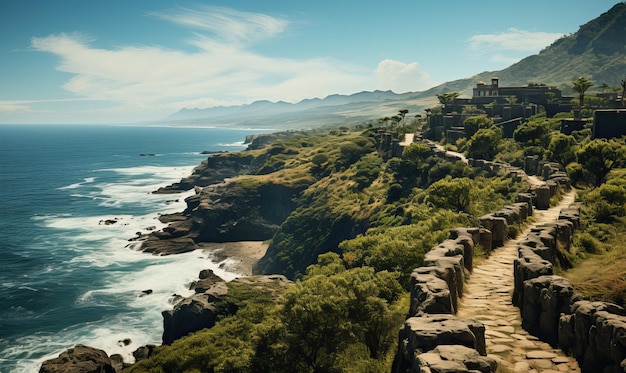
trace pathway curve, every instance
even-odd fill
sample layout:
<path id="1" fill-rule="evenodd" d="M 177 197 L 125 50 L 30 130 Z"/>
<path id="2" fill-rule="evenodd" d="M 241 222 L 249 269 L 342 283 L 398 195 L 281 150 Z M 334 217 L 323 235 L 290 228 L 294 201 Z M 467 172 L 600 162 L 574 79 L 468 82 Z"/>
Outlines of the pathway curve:
<path id="1" fill-rule="evenodd" d="M 485 259 L 474 268 L 469 280 L 465 285 L 463 298 L 459 301 L 458 317 L 481 320 L 486 326 L 486 341 L 488 354 L 499 360 L 500 371 L 505 372 L 523 373 L 581 372 L 574 357 L 568 357 L 559 349 L 555 349 L 527 333 L 521 326 L 520 309 L 512 305 L 513 282 L 513 263 L 517 256 L 517 246 L 531 230 L 531 225 L 515 239 L 507 241 L 505 245 L 494 250 L 489 258 Z M 573 190 L 564 196 L 559 205 L 546 210 L 532 210 L 536 221 L 533 226 L 557 220 L 561 209 L 573 203 L 575 198 L 575 191 Z"/>

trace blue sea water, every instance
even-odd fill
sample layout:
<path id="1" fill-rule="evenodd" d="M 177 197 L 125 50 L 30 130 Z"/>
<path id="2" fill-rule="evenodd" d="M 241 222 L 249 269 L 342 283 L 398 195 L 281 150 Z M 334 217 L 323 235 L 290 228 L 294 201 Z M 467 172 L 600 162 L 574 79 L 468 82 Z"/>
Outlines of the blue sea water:
<path id="1" fill-rule="evenodd" d="M 159 214 L 183 211 L 186 194 L 154 195 L 151 191 L 186 177 L 206 156 L 199 153 L 205 150 L 243 150 L 245 135 L 263 131 L 210 128 L 119 126 L 0 125 L 0 372 L 36 372 L 42 362 L 79 343 L 103 349 L 109 354 L 120 353 L 129 361 L 133 350 L 148 343 L 160 344 L 162 331 L 161 310 L 171 309 L 172 294 L 189 295 L 188 284 L 197 277 L 200 270 L 210 268 L 228 280 L 238 274 L 223 272 L 207 253 L 198 252 L 162 257 L 139 252 L 127 241 L 138 233 L 163 226 L 157 219 Z M 127 338 L 133 342 L 127 346 L 119 342 Z M 116 224 L 102 224 L 107 219 L 117 220 Z M 143 290 L 153 290 L 151 295 L 141 296 Z"/>

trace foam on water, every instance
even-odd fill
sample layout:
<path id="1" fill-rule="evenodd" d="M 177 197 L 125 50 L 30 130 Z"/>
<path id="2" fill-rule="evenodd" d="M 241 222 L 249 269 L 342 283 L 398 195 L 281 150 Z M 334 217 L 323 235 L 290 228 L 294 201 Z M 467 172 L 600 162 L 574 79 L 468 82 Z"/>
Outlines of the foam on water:
<path id="1" fill-rule="evenodd" d="M 69 275 L 94 271 L 106 271 L 104 279 L 95 283 L 76 298 L 74 307 L 87 310 L 98 309 L 116 309 L 100 319 L 69 327 L 53 333 L 43 332 L 21 337 L 2 351 L 3 360 L 16 362 L 12 371 L 21 372 L 37 371 L 42 362 L 79 343 L 102 349 L 109 354 L 121 354 L 127 362 L 133 362 L 132 351 L 145 344 L 160 344 L 162 331 L 162 310 L 171 309 L 174 295 L 190 296 L 189 284 L 196 279 L 202 269 L 211 269 L 226 281 L 235 278 L 238 274 L 226 272 L 205 253 L 195 252 L 169 256 L 154 256 L 134 250 L 128 239 L 136 236 L 137 232 L 145 233 L 165 226 L 158 219 L 158 214 L 182 211 L 185 206 L 184 199 L 194 191 L 178 194 L 151 194 L 157 187 L 176 181 L 190 173 L 193 167 L 169 167 L 144 166 L 95 170 L 96 173 L 111 172 L 121 177 L 113 182 L 95 182 L 104 179 L 97 176 L 85 178 L 83 182 L 71 184 L 59 189 L 71 191 L 71 195 L 89 198 L 109 213 L 105 215 L 84 215 L 77 212 L 34 216 L 33 221 L 52 230 L 54 237 L 53 241 L 43 241 L 38 247 L 48 255 L 68 256 L 62 267 L 45 269 Z M 3 283 L 3 287 L 17 287 L 22 291 L 39 292 L 45 290 L 45 282 L 34 277 L 31 282 Z M 141 206 L 146 213 L 135 215 L 123 211 L 132 210 L 135 205 Z M 126 338 L 132 340 L 128 346 L 122 343 Z M 66 243 L 60 247 L 58 242 Z"/>

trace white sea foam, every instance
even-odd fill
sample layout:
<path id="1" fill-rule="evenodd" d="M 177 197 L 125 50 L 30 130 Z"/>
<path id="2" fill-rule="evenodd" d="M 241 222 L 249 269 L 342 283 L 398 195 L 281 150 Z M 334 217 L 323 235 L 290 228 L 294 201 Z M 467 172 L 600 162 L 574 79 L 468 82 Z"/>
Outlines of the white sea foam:
<path id="1" fill-rule="evenodd" d="M 237 141 L 239 142 L 229 143 L 220 143 L 219 146 L 226 147 L 244 147 L 247 145 L 243 142 L 245 141 Z"/>
<path id="2" fill-rule="evenodd" d="M 63 187 L 57 188 L 60 190 L 75 189 L 80 187 L 86 184 L 94 182 L 96 178 L 94 177 L 83 178 L 83 182 L 74 183 Z"/>
<path id="3" fill-rule="evenodd" d="M 105 350 L 109 355 L 119 353 L 129 362 L 133 361 L 132 352 L 144 344 L 161 344 L 162 326 L 161 311 L 172 308 L 171 300 L 175 294 L 185 296 L 190 295 L 189 285 L 203 269 L 211 269 L 219 276 L 229 281 L 239 275 L 224 270 L 229 265 L 219 266 L 226 263 L 215 263 L 208 254 L 200 251 L 168 256 L 156 256 L 133 250 L 129 241 L 138 232 L 144 233 L 165 227 L 158 219 L 158 214 L 182 211 L 185 206 L 184 199 L 194 191 L 178 194 L 151 194 L 158 186 L 167 184 L 189 174 L 194 167 L 162 167 L 146 166 L 142 167 L 108 169 L 104 170 L 128 177 L 120 182 L 95 182 L 99 177 L 89 178 L 82 182 L 63 188 L 75 191 L 74 195 L 94 199 L 111 214 L 92 216 L 82 216 L 78 213 L 37 216 L 33 218 L 37 223 L 51 228 L 59 239 L 67 243 L 63 248 L 42 245 L 42 250 L 63 250 L 64 255 L 71 251 L 71 259 L 64 262 L 64 268 L 54 269 L 70 273 L 78 269 L 105 271 L 105 275 L 88 290 L 75 299 L 76 307 L 118 307 L 121 311 L 95 321 L 78 325 L 52 333 L 39 333 L 20 338 L 14 344 L 3 351 L 3 358 L 17 362 L 16 372 L 36 372 L 43 361 L 55 357 L 68 348 L 80 343 Z M 138 203 L 147 213 L 143 215 L 117 213 L 119 208 Z M 128 338 L 132 341 L 128 346 L 119 342 Z M 24 286 L 25 291 L 37 291 L 35 287 L 28 289 Z M 80 189 L 89 184 L 86 192 Z M 151 294 L 144 294 L 148 289 Z"/>

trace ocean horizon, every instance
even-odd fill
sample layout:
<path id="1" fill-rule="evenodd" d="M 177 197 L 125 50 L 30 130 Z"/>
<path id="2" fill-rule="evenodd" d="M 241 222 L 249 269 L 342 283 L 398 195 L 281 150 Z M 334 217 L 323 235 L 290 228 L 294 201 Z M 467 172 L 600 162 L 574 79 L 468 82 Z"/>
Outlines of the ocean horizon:
<path id="1" fill-rule="evenodd" d="M 161 311 L 171 309 L 174 294 L 186 296 L 192 293 L 188 286 L 202 269 L 211 269 L 227 280 L 237 277 L 236 273 L 226 272 L 205 253 L 199 251 L 169 256 L 156 256 L 138 251 L 128 239 L 164 226 L 157 218 L 161 214 L 182 211 L 185 207 L 184 198 L 194 191 L 178 194 L 152 194 L 154 190 L 178 181 L 208 156 L 202 151 L 237 151 L 245 149 L 245 135 L 272 132 L 260 129 L 246 129 L 163 126 L 49 125 L 0 125 L 0 255 L 3 270 L 0 274 L 0 287 L 4 305 L 0 310 L 0 372 L 37 372 L 42 362 L 80 343 L 102 349 L 109 354 L 121 354 L 126 361 L 132 361 L 132 351 L 145 344 L 160 344 L 163 330 Z"/>

